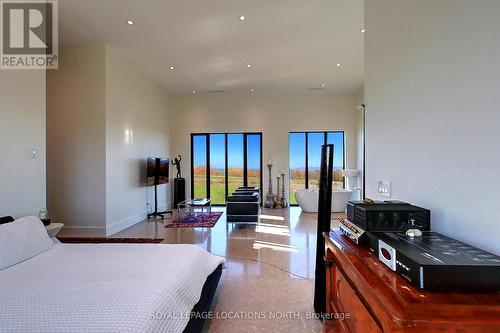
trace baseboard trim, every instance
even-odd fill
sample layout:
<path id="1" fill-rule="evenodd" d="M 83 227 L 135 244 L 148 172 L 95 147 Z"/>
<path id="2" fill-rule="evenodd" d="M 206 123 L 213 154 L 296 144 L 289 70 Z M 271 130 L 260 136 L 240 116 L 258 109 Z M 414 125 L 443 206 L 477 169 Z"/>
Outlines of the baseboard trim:
<path id="1" fill-rule="evenodd" d="M 66 224 L 63 228 L 63 232 L 65 236 L 74 236 L 72 235 L 81 236 L 87 236 L 98 237 L 105 236 L 106 232 L 106 231 L 105 227 L 85 226 L 66 226 Z"/>
<path id="2" fill-rule="evenodd" d="M 132 226 L 140 222 L 145 220 L 147 217 L 147 212 L 145 211 L 123 219 L 115 222 L 105 227 L 89 226 L 63 226 L 63 235 L 66 237 L 74 236 L 81 237 L 108 237 Z M 164 205 L 160 205 L 158 209 L 162 211 L 168 210 L 168 207 L 173 207 L 173 203 L 171 202 Z"/>
<path id="3" fill-rule="evenodd" d="M 147 216 L 146 212 L 142 212 L 140 213 L 139 213 L 121 220 L 114 223 L 106 226 L 106 236 L 110 236 L 119 232 L 136 224 L 141 221 L 143 221 Z"/>
<path id="4" fill-rule="evenodd" d="M 138 223 L 147 219 L 147 212 L 144 211 L 116 222 L 112 224 L 106 226 L 106 231 L 105 233 L 107 237 L 117 233 L 130 227 Z M 172 205 L 161 205 L 158 207 L 159 211 L 163 211 L 167 210 L 167 207 L 172 207 Z"/>

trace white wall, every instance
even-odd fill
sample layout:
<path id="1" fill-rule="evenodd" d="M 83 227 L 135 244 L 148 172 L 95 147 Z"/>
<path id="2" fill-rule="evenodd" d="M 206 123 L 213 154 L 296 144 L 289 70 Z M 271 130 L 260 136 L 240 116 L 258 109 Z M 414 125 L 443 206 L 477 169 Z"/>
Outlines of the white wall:
<path id="1" fill-rule="evenodd" d="M 105 50 L 103 45 L 59 46 L 59 69 L 48 71 L 47 80 L 47 181 L 47 192 L 48 208 L 55 221 L 65 223 L 65 230 L 77 234 L 103 235 L 106 222 L 106 152 L 105 147 L 106 139 L 105 116 L 105 64 L 104 60 Z"/>
<path id="2" fill-rule="evenodd" d="M 0 216 L 12 215 L 17 218 L 28 215 L 38 215 L 39 211 L 46 206 L 46 158 L 45 154 L 46 148 L 45 137 L 46 133 L 45 80 L 45 70 L 0 70 Z M 38 150 L 38 158 L 32 158 L 33 149 Z"/>
<path id="3" fill-rule="evenodd" d="M 468 0 L 379 0 L 365 2 L 365 50 L 367 122 L 367 196 L 376 197 L 376 180 L 392 180 L 393 197 L 431 208 L 433 229 L 500 255 L 500 212 L 498 208 L 500 181 L 500 155 L 497 150 L 500 139 L 500 42 L 499 0 L 472 1 Z"/>
<path id="4" fill-rule="evenodd" d="M 91 235 L 100 236 L 109 235 L 124 229 L 146 218 L 147 204 L 155 205 L 152 189 L 145 186 L 146 173 L 145 164 L 147 156 L 169 156 L 169 103 L 167 95 L 153 80 L 139 72 L 122 59 L 112 46 L 101 44 L 61 46 L 59 69 L 48 75 L 48 193 L 49 209 L 56 220 L 65 223 L 64 235 Z M 159 186 L 159 206 L 163 209 L 170 205 L 170 185 Z"/>
<path id="5" fill-rule="evenodd" d="M 332 95 L 316 94 L 290 95 L 274 95 L 270 96 L 257 94 L 247 95 L 237 95 L 205 96 L 207 95 L 178 97 L 173 98 L 172 139 L 171 155 L 183 155 L 183 175 L 186 179 L 187 196 L 190 192 L 190 134 L 204 132 L 263 132 L 263 142 L 264 188 L 267 192 L 268 174 L 265 165 L 270 158 L 273 162 L 273 188 L 276 193 L 275 177 L 280 169 L 288 169 L 289 161 L 288 135 L 290 131 L 315 130 L 345 130 L 346 142 L 346 167 L 354 169 L 357 165 L 357 131 L 360 113 L 355 110 L 356 102 L 355 94 Z"/>
<path id="6" fill-rule="evenodd" d="M 107 234 L 111 234 L 143 220 L 147 210 L 146 203 L 150 203 L 154 211 L 154 196 L 153 187 L 145 188 L 146 173 L 145 164 L 147 157 L 170 157 L 169 150 L 170 146 L 169 137 L 169 100 L 165 92 L 149 77 L 141 73 L 124 61 L 113 47 L 106 45 L 106 52 L 106 203 L 106 224 Z M 159 205 L 162 210 L 170 206 L 170 184 L 158 186 Z"/>

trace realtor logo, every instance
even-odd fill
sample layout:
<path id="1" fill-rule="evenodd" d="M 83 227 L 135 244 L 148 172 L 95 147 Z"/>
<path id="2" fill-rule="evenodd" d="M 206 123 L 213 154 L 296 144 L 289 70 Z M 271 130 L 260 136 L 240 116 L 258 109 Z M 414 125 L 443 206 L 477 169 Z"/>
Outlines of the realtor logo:
<path id="1" fill-rule="evenodd" d="M 58 51 L 57 0 L 49 0 L 45 1 L 37 0 L 26 1 L 0 0 L 1 8 L 1 57 L 0 68 L 5 69 L 52 69 L 57 68 L 58 62 Z"/>

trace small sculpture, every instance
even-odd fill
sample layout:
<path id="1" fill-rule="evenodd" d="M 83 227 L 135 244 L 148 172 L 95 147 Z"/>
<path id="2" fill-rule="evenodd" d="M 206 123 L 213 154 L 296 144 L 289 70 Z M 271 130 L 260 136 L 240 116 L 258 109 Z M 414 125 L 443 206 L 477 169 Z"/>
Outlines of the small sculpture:
<path id="1" fill-rule="evenodd" d="M 178 155 L 178 158 L 175 158 L 175 164 L 173 160 L 172 163 L 172 165 L 176 166 L 177 171 L 176 178 L 182 178 L 181 175 L 181 165 L 180 163 L 182 159 L 181 155 Z"/>

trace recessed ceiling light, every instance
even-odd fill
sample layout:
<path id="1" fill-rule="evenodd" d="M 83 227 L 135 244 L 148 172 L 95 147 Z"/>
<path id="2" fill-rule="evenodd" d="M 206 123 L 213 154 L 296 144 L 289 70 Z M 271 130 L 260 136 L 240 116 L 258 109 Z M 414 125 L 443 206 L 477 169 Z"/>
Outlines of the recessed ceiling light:
<path id="1" fill-rule="evenodd" d="M 362 33 L 364 33 L 366 30 L 364 28 L 359 31 Z"/>
<path id="2" fill-rule="evenodd" d="M 242 21 L 245 21 L 246 19 L 247 18 L 243 15 L 242 15 L 238 18 Z"/>
<path id="3" fill-rule="evenodd" d="M 250 91 L 253 92 L 256 90 L 252 88 Z"/>
<path id="4" fill-rule="evenodd" d="M 176 68 L 174 66 L 170 66 L 170 70 L 174 70 Z"/>
<path id="5" fill-rule="evenodd" d="M 326 87 L 326 85 L 325 84 L 321 84 L 321 87 Z"/>
<path id="6" fill-rule="evenodd" d="M 192 93 L 195 94 L 196 94 L 196 90 L 193 90 Z"/>
<path id="7" fill-rule="evenodd" d="M 341 65 L 342 64 L 338 63 L 337 62 L 336 67 L 341 67 Z"/>
<path id="8" fill-rule="evenodd" d="M 134 22 L 132 20 L 128 20 L 127 23 L 129 25 L 134 25 Z"/>
<path id="9" fill-rule="evenodd" d="M 253 66 L 250 64 L 248 64 L 247 67 L 250 68 Z"/>

